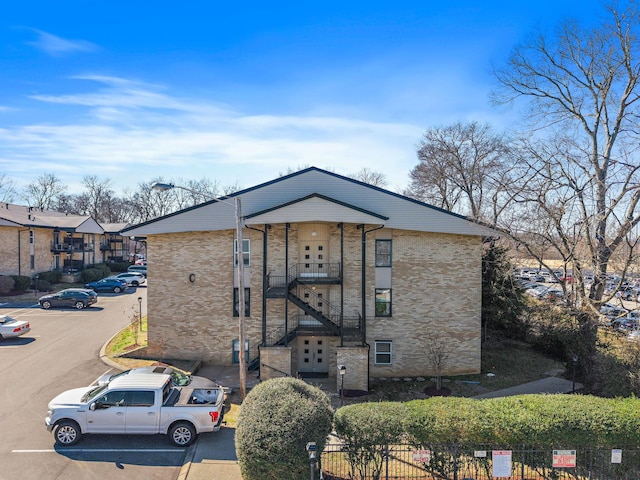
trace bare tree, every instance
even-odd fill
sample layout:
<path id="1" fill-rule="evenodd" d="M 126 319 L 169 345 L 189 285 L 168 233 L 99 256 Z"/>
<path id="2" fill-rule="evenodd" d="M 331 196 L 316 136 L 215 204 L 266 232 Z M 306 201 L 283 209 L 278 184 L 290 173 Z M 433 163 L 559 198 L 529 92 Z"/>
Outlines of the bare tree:
<path id="1" fill-rule="evenodd" d="M 50 210 L 56 202 L 58 197 L 66 190 L 66 186 L 62 184 L 60 179 L 51 173 L 44 173 L 38 177 L 35 181 L 27 185 L 23 197 L 27 202 L 28 206 L 45 210 Z"/>
<path id="2" fill-rule="evenodd" d="M 410 184 L 406 193 L 413 197 L 451 211 L 456 211 L 491 224 L 496 224 L 496 218 L 509 202 L 502 187 L 508 177 L 511 163 L 509 142 L 504 135 L 494 133 L 489 125 L 472 122 L 463 124 L 459 122 L 452 125 L 428 129 L 425 133 L 417 153 L 420 163 L 410 171 Z"/>
<path id="3" fill-rule="evenodd" d="M 537 203 L 537 213 L 546 217 L 540 220 L 554 230 L 556 242 L 566 242 L 565 253 L 575 252 L 575 246 L 579 241 L 588 252 L 587 267 L 594 272 L 594 280 L 589 293 L 590 298 L 598 301 L 602 299 L 609 261 L 622 244 L 637 242 L 635 228 L 640 220 L 638 209 L 640 194 L 639 162 L 637 158 L 638 132 L 638 81 L 640 77 L 640 45 L 637 35 L 640 24 L 635 4 L 632 0 L 624 11 L 608 6 L 606 19 L 596 28 L 587 31 L 572 20 L 562 23 L 556 33 L 548 36 L 539 32 L 527 42 L 514 49 L 504 68 L 495 72 L 500 87 L 493 97 L 497 103 L 507 103 L 522 99 L 527 101 L 531 120 L 537 129 L 537 141 L 531 143 L 530 152 L 538 152 L 526 166 L 532 174 L 528 180 L 539 183 L 522 190 L 521 205 Z M 524 228 L 514 232 L 520 240 L 533 230 Z M 539 151 L 542 145 L 553 145 L 553 150 Z M 536 209 L 528 209 L 531 218 Z"/>
<path id="4" fill-rule="evenodd" d="M 0 202 L 7 202 L 9 203 L 13 202 L 16 193 L 14 183 L 12 180 L 6 178 L 5 173 L 0 176 Z"/>
<path id="5" fill-rule="evenodd" d="M 365 167 L 360 170 L 354 174 L 349 176 L 352 178 L 371 185 L 379 187 L 385 187 L 388 183 L 388 181 L 385 174 L 379 171 L 376 171 Z"/>
<path id="6" fill-rule="evenodd" d="M 427 343 L 426 348 L 426 355 L 434 370 L 436 378 L 436 390 L 439 391 L 442 389 L 442 373 L 447 364 L 451 354 L 451 350 L 447 343 L 447 341 L 435 332 L 430 332 L 426 334 Z"/>

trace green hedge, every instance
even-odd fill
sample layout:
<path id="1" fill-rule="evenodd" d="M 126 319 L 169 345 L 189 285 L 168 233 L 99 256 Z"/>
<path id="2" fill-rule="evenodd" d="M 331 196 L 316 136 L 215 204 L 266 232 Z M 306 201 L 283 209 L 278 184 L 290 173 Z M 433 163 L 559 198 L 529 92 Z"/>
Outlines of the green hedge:
<path id="1" fill-rule="evenodd" d="M 14 290 L 15 285 L 15 281 L 14 280 L 11 276 L 0 275 L 0 293 L 3 294 L 7 294 Z"/>
<path id="2" fill-rule="evenodd" d="M 381 440 L 387 435 L 391 440 L 399 435 L 397 423 L 402 425 L 403 432 L 417 445 L 440 444 L 495 444 L 505 448 L 525 444 L 551 448 L 560 444 L 579 446 L 586 445 L 599 448 L 613 448 L 617 445 L 640 444 L 640 400 L 633 398 L 608 399 L 584 395 L 522 395 L 482 400 L 464 398 L 438 397 L 404 403 L 362 404 L 341 408 L 336 413 L 336 430 L 339 435 L 345 434 L 345 438 L 363 443 L 369 442 L 373 430 L 385 429 L 386 433 L 377 433 Z M 379 419 L 380 414 L 388 415 L 391 420 L 387 427 Z M 396 418 L 394 411 L 401 412 L 401 418 Z"/>
<path id="3" fill-rule="evenodd" d="M 243 478 L 247 480 L 298 480 L 307 476 L 309 471 L 309 458 L 306 449 L 307 442 L 315 441 L 321 453 L 331 430 L 333 413 L 329 399 L 321 390 L 298 379 L 288 377 L 268 380 L 259 384 L 251 390 L 242 404 L 235 435 L 236 450 Z"/>
<path id="4" fill-rule="evenodd" d="M 62 272 L 58 271 L 44 271 L 38 273 L 38 282 L 45 281 L 52 285 L 61 282 Z"/>
<path id="5" fill-rule="evenodd" d="M 432 450 L 431 461 L 424 467 L 438 478 L 450 478 L 455 469 L 455 452 L 464 447 L 492 445 L 500 449 L 516 449 L 523 445 L 535 446 L 545 453 L 531 456 L 527 461 L 530 468 L 541 468 L 548 463 L 547 452 L 561 445 L 573 448 L 585 446 L 600 449 L 618 448 L 623 445 L 640 445 L 640 400 L 633 398 L 608 399 L 590 396 L 572 395 L 523 395 L 480 400 L 467 398 L 439 397 L 402 403 L 396 402 L 359 404 L 341 408 L 335 413 L 335 432 L 345 443 L 351 478 L 378 478 L 384 465 L 386 445 L 408 443 L 419 449 Z"/>
<path id="6" fill-rule="evenodd" d="M 32 281 L 31 277 L 22 275 L 11 275 L 15 283 L 14 290 L 18 292 L 23 292 L 27 290 L 31 285 Z"/>
<path id="7" fill-rule="evenodd" d="M 81 281 L 84 283 L 92 282 L 106 277 L 111 275 L 111 271 L 110 267 L 105 264 L 95 264 L 88 268 L 85 268 L 81 273 Z"/>

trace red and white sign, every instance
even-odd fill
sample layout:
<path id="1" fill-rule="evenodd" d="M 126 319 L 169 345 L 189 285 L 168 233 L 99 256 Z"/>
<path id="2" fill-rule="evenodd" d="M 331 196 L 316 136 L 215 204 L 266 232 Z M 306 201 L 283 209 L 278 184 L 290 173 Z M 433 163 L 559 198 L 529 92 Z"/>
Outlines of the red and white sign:
<path id="1" fill-rule="evenodd" d="M 499 477 L 512 477 L 512 451 L 497 451 L 493 450 L 492 453 L 492 465 L 493 463 L 492 475 L 494 478 Z"/>
<path id="2" fill-rule="evenodd" d="M 553 462 L 552 464 L 553 468 L 576 468 L 576 450 L 553 450 Z"/>
<path id="3" fill-rule="evenodd" d="M 430 450 L 415 450 L 413 451 L 413 455 L 412 457 L 414 462 L 419 463 L 429 463 L 430 461 L 431 454 Z"/>

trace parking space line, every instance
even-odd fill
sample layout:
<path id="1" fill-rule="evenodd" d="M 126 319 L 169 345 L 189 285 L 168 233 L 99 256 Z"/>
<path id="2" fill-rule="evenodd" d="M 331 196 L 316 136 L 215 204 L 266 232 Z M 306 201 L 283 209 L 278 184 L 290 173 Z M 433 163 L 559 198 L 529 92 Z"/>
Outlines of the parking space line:
<path id="1" fill-rule="evenodd" d="M 91 453 L 103 453 L 126 452 L 130 453 L 133 452 L 160 453 L 182 453 L 187 449 L 186 448 L 162 449 L 134 448 L 129 449 L 127 448 L 99 449 L 85 448 L 80 449 L 70 448 L 49 449 L 13 450 L 10 452 L 14 453 L 45 453 L 58 452 Z"/>

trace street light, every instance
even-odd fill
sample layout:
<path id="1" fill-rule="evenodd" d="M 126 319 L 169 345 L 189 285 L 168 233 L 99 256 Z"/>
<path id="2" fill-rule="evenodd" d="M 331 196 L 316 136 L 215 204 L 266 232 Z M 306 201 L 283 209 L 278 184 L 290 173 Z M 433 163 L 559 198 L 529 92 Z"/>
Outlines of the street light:
<path id="1" fill-rule="evenodd" d="M 241 400 L 244 400 L 246 393 L 245 325 L 245 308 L 244 265 L 241 202 L 240 197 L 235 197 L 235 204 L 236 233 L 238 248 L 237 256 L 238 266 L 238 293 L 239 339 L 239 372 L 240 392 Z M 154 182 L 151 186 L 152 188 L 160 191 L 164 191 L 176 188 L 181 189 L 196 194 L 202 194 L 189 188 L 168 183 Z M 217 198 L 210 199 L 231 206 L 235 206 L 231 203 Z"/>
<path id="2" fill-rule="evenodd" d="M 141 332 L 142 330 L 142 297 L 138 297 L 139 309 L 139 328 Z"/>
<path id="3" fill-rule="evenodd" d="M 339 373 L 341 378 L 340 399 L 340 405 L 343 406 L 344 400 L 344 377 L 346 373 L 346 366 L 344 365 L 340 365 L 339 368 Z"/>
<path id="4" fill-rule="evenodd" d="M 308 453 L 310 461 L 310 480 L 314 480 L 316 457 L 318 448 L 316 442 L 307 442 L 306 449 Z"/>
<path id="5" fill-rule="evenodd" d="M 572 393 L 575 393 L 575 385 L 576 367 L 578 363 L 579 359 L 578 355 L 574 354 L 572 357 L 572 367 L 573 365 L 572 372 Z"/>

